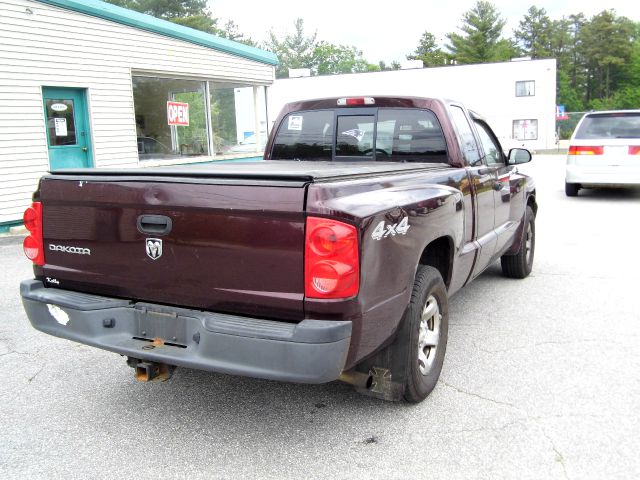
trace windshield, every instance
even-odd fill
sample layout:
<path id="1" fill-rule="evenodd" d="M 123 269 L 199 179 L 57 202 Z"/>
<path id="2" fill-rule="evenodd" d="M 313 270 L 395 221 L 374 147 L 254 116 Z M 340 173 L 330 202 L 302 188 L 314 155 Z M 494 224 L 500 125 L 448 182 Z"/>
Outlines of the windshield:
<path id="1" fill-rule="evenodd" d="M 294 112 L 284 118 L 274 140 L 271 158 L 275 160 L 282 159 L 315 160 L 362 160 L 428 162 L 448 163 L 445 137 L 434 113 L 428 110 L 414 109 L 370 108 L 353 110 L 326 110 Z"/>
<path id="2" fill-rule="evenodd" d="M 575 139 L 605 139 L 628 138 L 640 138 L 640 113 L 623 112 L 617 113 L 590 114 L 585 117 L 576 132 Z"/>

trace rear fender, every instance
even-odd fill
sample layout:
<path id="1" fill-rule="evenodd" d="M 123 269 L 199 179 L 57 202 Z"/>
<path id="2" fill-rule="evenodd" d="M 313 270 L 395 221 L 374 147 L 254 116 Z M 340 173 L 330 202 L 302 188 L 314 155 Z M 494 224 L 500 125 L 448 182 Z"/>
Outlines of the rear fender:
<path id="1" fill-rule="evenodd" d="M 305 313 L 306 317 L 345 313 L 344 303 L 356 301 L 357 305 L 356 311 L 351 310 L 353 325 L 351 348 L 346 367 L 350 368 L 377 351 L 395 335 L 409 301 L 413 284 L 422 253 L 427 245 L 438 238 L 447 237 L 451 239 L 453 256 L 461 249 L 464 235 L 465 194 L 451 186 L 419 182 L 414 175 L 410 183 L 390 185 L 386 188 L 376 190 L 370 185 L 352 194 L 326 198 L 328 193 L 326 185 L 317 193 L 310 190 L 321 187 L 310 186 L 307 213 L 314 215 L 326 215 L 356 224 L 360 233 L 360 255 L 361 281 L 359 294 L 356 298 L 342 302 L 305 299 Z M 458 170 L 448 170 L 442 184 Z M 320 195 L 324 196 L 321 202 L 312 201 Z"/>

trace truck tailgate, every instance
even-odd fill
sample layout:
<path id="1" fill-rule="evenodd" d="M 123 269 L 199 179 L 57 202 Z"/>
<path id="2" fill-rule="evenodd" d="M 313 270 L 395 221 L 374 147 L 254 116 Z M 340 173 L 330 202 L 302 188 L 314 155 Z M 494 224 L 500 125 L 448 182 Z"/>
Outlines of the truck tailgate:
<path id="1" fill-rule="evenodd" d="M 304 211 L 305 183 L 234 182 L 224 179 L 173 182 L 156 178 L 82 177 L 61 175 L 42 178 L 38 199 L 43 203 L 45 263 L 42 272 L 47 286 L 160 303 L 217 311 L 276 318 L 295 321 L 303 319 L 303 293 Z"/>

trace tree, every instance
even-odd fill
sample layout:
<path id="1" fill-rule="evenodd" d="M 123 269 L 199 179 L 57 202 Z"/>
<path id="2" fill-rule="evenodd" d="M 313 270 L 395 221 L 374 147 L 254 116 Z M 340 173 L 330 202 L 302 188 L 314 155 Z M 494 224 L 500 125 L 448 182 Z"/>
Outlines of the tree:
<path id="1" fill-rule="evenodd" d="M 269 33 L 269 40 L 265 43 L 264 47 L 276 54 L 279 60 L 279 64 L 276 68 L 276 78 L 283 78 L 288 77 L 288 71 L 292 68 L 313 68 L 314 51 L 316 46 L 317 31 L 307 37 L 304 31 L 304 22 L 302 18 L 297 18 L 294 23 L 295 29 L 295 33 L 285 35 L 283 39 L 279 39 L 272 30 Z"/>
<path id="2" fill-rule="evenodd" d="M 207 5 L 207 0 L 105 0 L 109 3 L 142 13 L 146 14 L 192 28 L 214 34 L 219 34 L 220 30 L 217 26 L 217 19 L 212 17 Z"/>
<path id="3" fill-rule="evenodd" d="M 514 31 L 514 36 L 516 41 L 522 49 L 525 54 L 533 59 L 542 58 L 550 58 L 552 55 L 552 43 L 553 23 L 547 14 L 544 8 L 539 9 L 532 5 L 523 19 L 519 23 L 519 29 Z"/>
<path id="4" fill-rule="evenodd" d="M 373 71 L 388 71 L 397 70 L 401 69 L 401 64 L 397 61 L 392 61 L 390 65 L 387 65 L 385 61 L 381 60 L 378 64 L 378 69 Z"/>
<path id="5" fill-rule="evenodd" d="M 232 20 L 228 20 L 224 25 L 223 29 L 219 30 L 218 35 L 224 38 L 241 43 L 247 45 L 256 47 L 257 43 L 252 39 L 239 32 L 237 24 Z"/>
<path id="6" fill-rule="evenodd" d="M 370 64 L 362 57 L 362 52 L 352 46 L 336 45 L 321 41 L 315 46 L 312 57 L 313 73 L 318 75 L 342 73 L 352 73 L 372 71 L 378 67 Z"/>
<path id="7" fill-rule="evenodd" d="M 418 46 L 414 52 L 406 57 L 409 60 L 421 60 L 423 63 L 423 67 L 432 67 L 445 65 L 446 61 L 446 54 L 438 46 L 436 42 L 436 37 L 428 31 L 425 31 L 420 40 Z"/>
<path id="8" fill-rule="evenodd" d="M 451 53 L 456 63 L 461 64 L 482 63 L 508 60 L 517 53 L 511 41 L 500 38 L 506 22 L 491 3 L 484 1 L 478 1 L 472 9 L 463 14 L 462 20 L 463 24 L 460 28 L 464 35 L 452 32 L 446 35 L 450 42 L 446 47 Z"/>
<path id="9" fill-rule="evenodd" d="M 633 50 L 633 43 L 636 30 L 634 23 L 625 17 L 616 17 L 614 10 L 606 10 L 595 16 L 583 26 L 580 32 L 581 46 L 586 60 L 587 78 L 587 101 L 610 97 L 619 82 L 622 71 L 631 58 Z"/>

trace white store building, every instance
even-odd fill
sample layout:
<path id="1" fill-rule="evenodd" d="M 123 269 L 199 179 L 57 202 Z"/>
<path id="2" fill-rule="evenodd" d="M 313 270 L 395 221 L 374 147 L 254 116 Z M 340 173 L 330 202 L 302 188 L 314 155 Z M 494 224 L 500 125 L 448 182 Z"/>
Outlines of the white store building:
<path id="1" fill-rule="evenodd" d="M 365 96 L 385 95 L 396 96 L 413 96 L 445 98 L 459 101 L 487 119 L 505 149 L 522 146 L 531 150 L 550 149 L 556 146 L 555 128 L 556 114 L 556 59 L 522 60 L 498 63 L 453 66 L 325 76 L 279 79 L 269 90 L 269 119 L 273 121 L 284 104 L 291 101 L 324 97 Z"/>
<path id="2" fill-rule="evenodd" d="M 267 129 L 266 106 L 266 87 L 272 84 L 277 58 L 271 53 L 95 0 L 0 0 L 0 231 L 19 222 L 41 175 L 59 168 L 120 168 L 209 161 L 262 155 L 260 148 Z"/>

